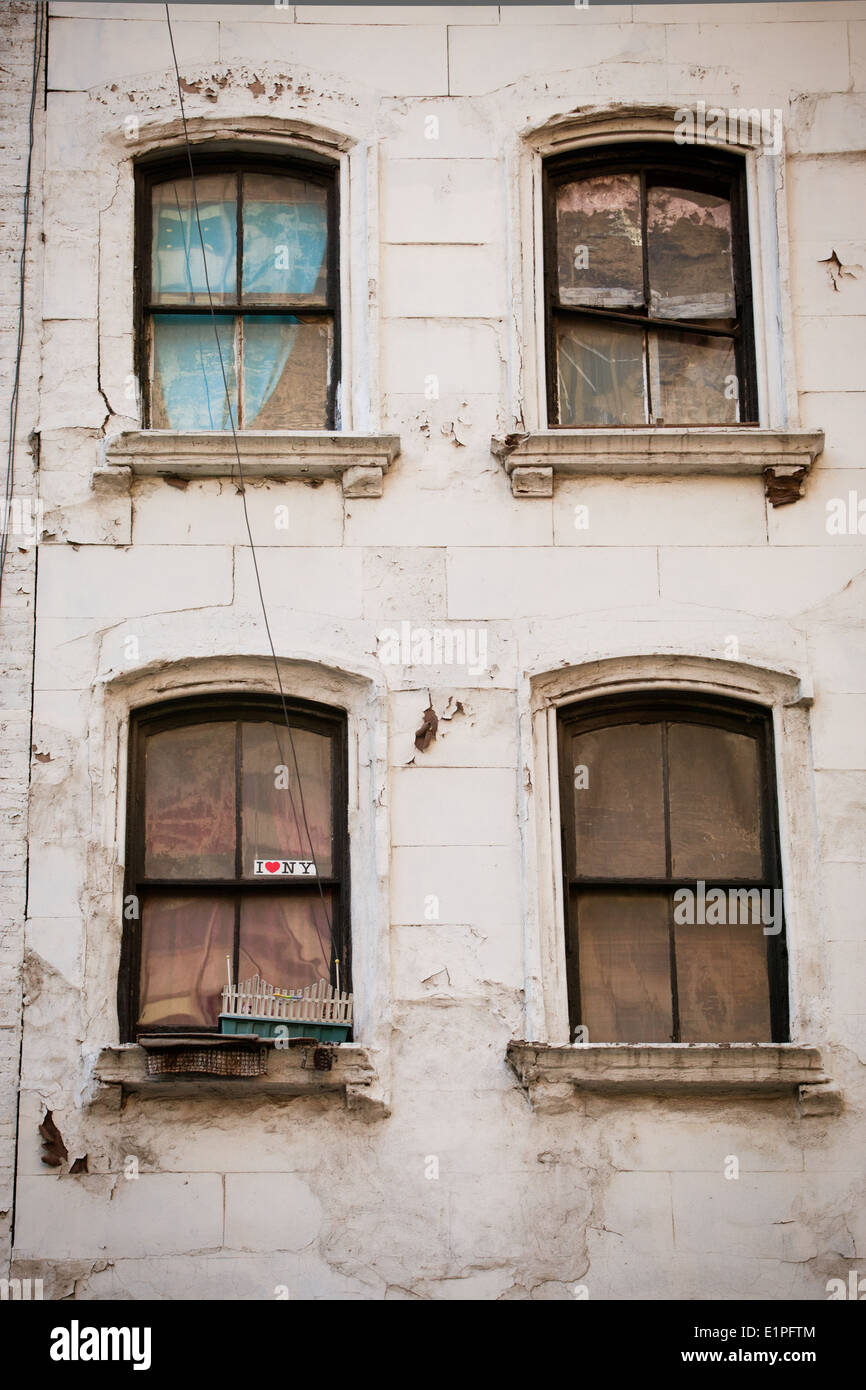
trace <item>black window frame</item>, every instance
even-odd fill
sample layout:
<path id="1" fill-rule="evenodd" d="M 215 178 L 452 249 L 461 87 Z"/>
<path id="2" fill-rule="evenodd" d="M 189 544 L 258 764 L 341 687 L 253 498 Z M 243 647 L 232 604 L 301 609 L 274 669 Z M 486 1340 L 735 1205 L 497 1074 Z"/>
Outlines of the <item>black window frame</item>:
<path id="1" fill-rule="evenodd" d="M 141 905 L 145 892 L 194 893 L 235 898 L 233 970 L 237 980 L 241 894 L 251 896 L 274 891 L 275 879 L 238 877 L 238 863 L 240 828 L 237 823 L 235 877 L 231 879 L 148 879 L 144 874 L 145 828 L 145 748 L 149 734 L 176 728 L 226 721 L 236 722 L 235 791 L 240 796 L 239 730 L 244 721 L 274 722 L 286 729 L 281 700 L 270 695 L 247 693 L 184 698 L 142 707 L 131 712 L 129 729 L 124 904 L 135 898 L 138 915 L 124 921 L 118 987 L 118 1010 L 122 1042 L 136 1042 L 138 1034 L 212 1034 L 216 1025 L 139 1026 L 141 947 Z M 333 958 L 340 958 L 340 989 L 351 993 L 350 865 L 348 823 L 348 763 L 347 718 L 345 712 L 311 701 L 286 699 L 290 727 L 326 735 L 332 738 L 331 785 L 333 835 L 331 875 L 312 881 L 307 877 L 279 877 L 279 892 L 310 892 L 316 883 L 331 891 L 332 973 L 331 984 L 336 985 Z"/>
<path id="2" fill-rule="evenodd" d="M 677 421 L 628 425 L 561 424 L 558 419 L 556 316 L 578 316 L 654 329 L 661 332 L 730 337 L 734 343 L 741 419 L 728 428 L 753 427 L 759 423 L 756 360 L 745 159 L 733 153 L 705 146 L 687 147 L 659 142 L 636 142 L 586 151 L 572 151 L 547 158 L 542 167 L 545 351 L 548 427 L 555 429 L 636 429 L 677 428 Z M 647 187 L 674 177 L 677 187 L 729 198 L 731 209 L 732 259 L 737 324 L 731 332 L 703 325 L 700 319 L 652 319 L 649 310 L 648 258 L 646 227 Z M 644 309 L 610 309 L 560 304 L 556 245 L 556 193 L 560 186 L 580 177 L 635 173 L 640 178 Z M 652 417 L 651 382 L 647 373 L 647 403 Z M 678 427 L 696 429 L 713 427 L 695 424 Z M 644 355 L 648 352 L 644 333 Z"/>
<path id="3" fill-rule="evenodd" d="M 575 863 L 574 771 L 569 753 L 570 735 L 626 723 L 688 722 L 708 725 L 751 736 L 757 740 L 761 826 L 761 851 L 767 875 L 761 879 L 705 879 L 706 887 L 783 889 L 772 714 L 767 708 L 732 698 L 665 692 L 637 692 L 590 699 L 561 707 L 557 713 L 557 744 L 559 777 L 562 880 L 569 1024 L 569 1037 L 582 1022 L 577 922 L 571 919 L 571 892 L 575 889 L 617 893 L 658 891 L 670 898 L 668 915 L 673 1042 L 680 1042 L 676 958 L 672 896 L 675 888 L 696 887 L 698 881 L 671 874 L 670 824 L 667 809 L 667 778 L 665 768 L 665 830 L 666 874 L 664 878 L 599 879 L 570 872 Z M 788 957 L 783 895 L 781 932 L 765 936 L 771 1037 L 765 1041 L 778 1044 L 790 1042 Z"/>
<path id="4" fill-rule="evenodd" d="M 297 314 L 332 322 L 333 336 L 330 377 L 327 386 L 327 418 L 323 429 L 338 430 L 338 398 L 341 375 L 341 314 L 339 226 L 340 221 L 338 164 L 323 157 L 197 149 L 193 146 L 192 163 L 195 178 L 218 174 L 235 174 L 237 195 L 236 300 L 214 302 L 214 313 L 237 317 L 260 315 Z M 290 176 L 325 186 L 327 194 L 327 302 L 325 306 L 311 305 L 292 295 L 277 304 L 253 305 L 244 303 L 241 294 L 243 252 L 242 175 L 246 173 Z M 186 153 L 167 157 L 141 159 L 135 166 L 135 251 L 134 262 L 135 372 L 139 385 L 143 428 L 152 428 L 150 368 L 153 318 L 156 313 L 203 315 L 210 319 L 210 303 L 192 305 L 156 304 L 152 301 L 152 190 L 158 183 L 191 177 Z M 241 434 L 245 429 L 235 417 L 235 429 Z"/>

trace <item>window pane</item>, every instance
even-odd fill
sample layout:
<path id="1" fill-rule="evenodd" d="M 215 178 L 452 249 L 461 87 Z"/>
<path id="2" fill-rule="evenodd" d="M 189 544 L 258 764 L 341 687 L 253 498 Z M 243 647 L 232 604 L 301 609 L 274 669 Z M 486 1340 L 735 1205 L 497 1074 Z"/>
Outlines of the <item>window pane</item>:
<path id="1" fill-rule="evenodd" d="M 153 363 L 151 414 L 152 427 L 185 430 L 231 429 L 231 422 L 225 387 L 227 381 L 232 411 L 237 425 L 237 394 L 234 339 L 235 327 L 234 319 L 226 315 L 217 315 L 216 320 L 222 358 L 222 366 L 212 321 L 209 315 L 158 315 L 153 317 Z"/>
<path id="2" fill-rule="evenodd" d="M 320 185 L 293 178 L 246 173 L 243 180 L 243 298 L 272 304 L 290 296 L 310 297 L 310 302 L 325 304 L 327 291 L 327 190 Z"/>
<path id="3" fill-rule="evenodd" d="M 253 721 L 242 724 L 242 775 L 243 877 L 253 877 L 255 859 L 310 859 L 310 838 L 319 876 L 326 877 L 332 875 L 331 738 L 302 729 L 293 729 L 294 752 L 300 772 L 303 792 L 303 811 L 290 738 L 285 725 L 268 721 Z M 310 834 L 308 839 L 304 823 L 304 811 Z"/>
<path id="4" fill-rule="evenodd" d="M 739 420 L 738 384 L 734 343 L 728 338 L 665 331 L 649 334 L 653 408 L 655 419 L 669 425 L 708 424 L 733 424 Z"/>
<path id="5" fill-rule="evenodd" d="M 611 175 L 581 180 L 559 187 L 556 197 L 556 219 L 559 290 L 561 303 L 602 307 L 640 306 L 644 303 L 639 182 L 636 175 Z"/>
<path id="6" fill-rule="evenodd" d="M 731 925 L 676 925 L 675 936 L 681 1042 L 767 1042 L 771 1040 L 771 1026 L 766 941 L 762 925 L 737 924 Z"/>
<path id="7" fill-rule="evenodd" d="M 152 895 L 144 898 L 142 905 L 142 941 L 139 1027 L 217 1026 L 221 991 L 227 980 L 226 956 L 232 956 L 234 937 L 234 904 L 227 898 Z"/>
<path id="8" fill-rule="evenodd" d="M 669 1042 L 673 1033 L 668 916 L 668 900 L 665 894 L 618 894 L 582 892 L 574 894 L 579 952 L 581 1018 L 573 1021 L 588 1028 L 589 1042 Z"/>
<path id="9" fill-rule="evenodd" d="M 152 301 L 165 304 L 208 304 L 208 280 L 214 303 L 236 299 L 236 180 L 233 174 L 196 177 L 195 185 L 201 229 L 197 227 L 191 179 L 182 179 L 156 184 L 152 191 Z M 206 279 L 202 242 L 205 247 L 207 275 Z"/>
<path id="10" fill-rule="evenodd" d="M 647 193 L 648 264 L 650 288 L 650 311 L 653 316 L 678 319 L 733 319 L 736 313 L 733 276 L 730 204 L 727 200 L 703 193 L 663 187 L 651 187 Z"/>
<path id="11" fill-rule="evenodd" d="M 575 850 L 575 873 L 588 877 L 632 878 L 665 877 L 666 868 L 661 724 L 623 724 L 575 735 L 571 741 L 573 768 L 586 768 L 585 777 L 574 774 Z"/>
<path id="12" fill-rule="evenodd" d="M 239 980 L 243 981 L 257 974 L 269 984 L 296 988 L 315 984 L 321 979 L 330 980 L 331 944 L 326 913 L 318 889 L 309 894 L 259 894 L 242 899 L 240 937 Z M 327 915 L 333 916 L 332 896 L 329 889 L 324 891 Z M 346 973 L 342 968 L 341 985 L 345 988 Z"/>
<path id="13" fill-rule="evenodd" d="M 243 321 L 244 343 L 244 427 L 250 429 L 325 429 L 328 423 L 328 394 L 332 341 L 332 325 L 318 320 L 305 322 L 297 316 L 268 316 L 246 316 Z"/>
<path id="14" fill-rule="evenodd" d="M 673 875 L 688 880 L 754 879 L 762 877 L 762 858 L 760 836 L 760 802 L 757 741 L 746 735 L 702 724 L 674 723 L 669 728 L 669 785 Z"/>
<path id="15" fill-rule="evenodd" d="M 206 723 L 162 731 L 148 736 L 145 754 L 145 876 L 149 878 L 233 878 L 235 862 L 235 806 L 234 783 L 235 731 L 232 723 Z"/>
<path id="16" fill-rule="evenodd" d="M 634 425 L 646 423 L 644 351 L 644 333 L 642 329 L 582 318 L 560 318 L 557 322 L 558 421 L 562 425 Z"/>

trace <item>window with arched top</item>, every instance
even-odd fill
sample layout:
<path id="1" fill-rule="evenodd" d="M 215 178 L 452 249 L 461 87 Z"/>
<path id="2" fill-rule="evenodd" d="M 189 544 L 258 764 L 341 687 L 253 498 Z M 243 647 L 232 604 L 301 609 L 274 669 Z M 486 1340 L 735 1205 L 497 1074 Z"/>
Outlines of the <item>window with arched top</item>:
<path id="1" fill-rule="evenodd" d="M 548 416 L 551 425 L 565 428 L 756 424 L 758 416 L 744 160 L 724 150 L 642 142 L 557 155 L 544 162 L 545 271 Z"/>
<path id="2" fill-rule="evenodd" d="M 138 362 L 145 425 L 154 429 L 195 430 L 262 430 L 334 429 L 339 365 L 339 283 L 336 167 L 324 161 L 243 157 L 193 149 L 193 178 L 186 157 L 137 166 L 137 238 Z"/>
<path id="3" fill-rule="evenodd" d="M 592 1043 L 783 1042 L 788 1040 L 787 962 L 775 790 L 772 729 L 766 709 L 721 698 L 659 693 L 583 701 L 559 710 L 559 757 L 569 1022 L 571 1037 Z"/>
<path id="4" fill-rule="evenodd" d="M 139 710 L 131 717 L 124 936 L 119 996 L 123 1036 L 132 1041 L 140 1033 L 216 1031 L 223 985 L 258 976 L 273 986 L 301 989 L 325 981 L 350 991 L 349 877 L 348 872 L 346 722 L 343 713 L 310 703 L 288 701 L 288 726 L 279 699 L 247 695 L 179 701 Z"/>

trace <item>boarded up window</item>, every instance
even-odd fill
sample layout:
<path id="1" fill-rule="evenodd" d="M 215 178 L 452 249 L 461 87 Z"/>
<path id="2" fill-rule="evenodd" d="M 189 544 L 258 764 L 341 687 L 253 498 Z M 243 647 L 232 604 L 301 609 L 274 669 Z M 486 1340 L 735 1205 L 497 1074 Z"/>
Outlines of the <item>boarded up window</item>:
<path id="1" fill-rule="evenodd" d="M 588 1029 L 589 1042 L 670 1042 L 673 1037 L 673 1024 L 668 927 L 666 901 L 660 896 L 615 893 L 603 894 L 586 892 L 573 895 L 579 950 L 579 976 L 581 984 L 581 1024 Z"/>
<path id="2" fill-rule="evenodd" d="M 244 360 L 244 421 L 249 428 L 260 430 L 321 428 L 326 415 L 333 345 L 331 323 L 294 316 L 247 316 L 243 320 Z"/>
<path id="3" fill-rule="evenodd" d="M 763 1042 L 787 1040 L 787 993 L 783 920 L 772 789 L 772 741 L 768 719 L 758 711 L 696 699 L 689 705 L 624 696 L 607 708 L 591 702 L 560 713 L 561 798 L 567 911 L 566 959 L 571 1027 L 586 1027 L 590 1042 Z"/>
<path id="4" fill-rule="evenodd" d="M 547 200 L 548 390 L 550 423 L 564 426 L 715 425 L 754 421 L 756 414 L 743 165 L 735 156 L 716 151 L 696 155 L 651 144 L 578 157 L 556 157 L 547 166 Z"/>
<path id="5" fill-rule="evenodd" d="M 308 174 L 266 173 L 236 165 L 209 172 L 212 160 L 202 154 L 203 171 L 194 179 L 140 170 L 140 236 L 147 240 L 148 284 L 143 290 L 142 353 L 147 365 L 147 416 L 151 427 L 178 430 L 226 430 L 232 427 L 261 430 L 332 428 L 335 422 L 338 277 L 332 242 L 336 215 L 336 185 L 332 173 L 320 167 Z"/>
<path id="6" fill-rule="evenodd" d="M 581 733 L 572 739 L 572 762 L 575 768 L 586 768 L 586 777 L 576 777 L 573 798 L 575 817 L 574 857 L 582 875 L 615 879 L 665 875 L 665 818 L 661 727 L 653 724 L 620 724 Z"/>

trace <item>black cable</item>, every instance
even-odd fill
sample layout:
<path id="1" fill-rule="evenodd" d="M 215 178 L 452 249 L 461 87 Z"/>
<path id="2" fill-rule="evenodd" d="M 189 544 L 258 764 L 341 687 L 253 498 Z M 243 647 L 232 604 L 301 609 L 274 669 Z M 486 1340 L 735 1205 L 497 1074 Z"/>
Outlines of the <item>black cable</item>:
<path id="1" fill-rule="evenodd" d="M 245 484 L 231 399 L 218 331 L 207 265 L 207 258 L 201 225 L 191 147 L 188 132 L 179 70 L 170 20 L 169 6 L 166 2 L 165 11 L 173 61 L 197 227 L 202 251 L 204 273 L 210 311 L 226 398 L 227 407 L 238 471 L 243 509 L 262 613 L 275 673 L 285 723 L 289 738 L 300 800 L 301 812 L 322 905 L 333 947 L 333 928 L 321 882 L 306 813 L 301 776 L 282 682 L 268 617 L 247 506 Z M 314 925 L 325 957 L 325 948 L 314 917 Z"/>
<path id="2" fill-rule="evenodd" d="M 30 193 L 35 124 L 35 109 L 39 70 L 41 66 L 46 6 L 40 0 L 34 10 L 34 41 L 30 103 L 28 123 L 28 150 L 24 192 L 22 241 L 19 266 L 18 326 L 13 386 L 10 404 L 8 453 L 4 497 L 2 535 L 0 539 L 0 590 L 2 590 L 2 580 L 8 545 L 8 531 L 14 479 L 14 458 L 18 411 L 20 377 L 24 332 L 25 266 L 30 207 Z"/>

